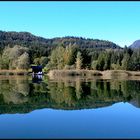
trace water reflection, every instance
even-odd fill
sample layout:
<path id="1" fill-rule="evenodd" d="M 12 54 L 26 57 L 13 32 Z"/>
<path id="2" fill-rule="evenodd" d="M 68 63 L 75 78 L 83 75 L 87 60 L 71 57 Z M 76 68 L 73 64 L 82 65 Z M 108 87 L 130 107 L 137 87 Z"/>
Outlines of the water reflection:
<path id="1" fill-rule="evenodd" d="M 12 78 L 0 78 L 0 114 L 9 113 L 27 113 L 36 109 L 47 108 L 59 109 L 70 110 L 87 109 L 92 108 L 96 108 L 109 106 L 115 103 L 122 102 L 126 102 L 130 103 L 136 107 L 140 107 L 140 81 L 120 80 L 111 80 L 95 79 L 90 81 L 77 78 L 73 80 L 69 79 L 60 80 L 50 80 L 44 77 L 26 77 L 22 78 L 16 77 Z"/>
<path id="2" fill-rule="evenodd" d="M 42 75 L 32 75 L 32 82 L 35 83 L 40 83 L 42 80 Z"/>

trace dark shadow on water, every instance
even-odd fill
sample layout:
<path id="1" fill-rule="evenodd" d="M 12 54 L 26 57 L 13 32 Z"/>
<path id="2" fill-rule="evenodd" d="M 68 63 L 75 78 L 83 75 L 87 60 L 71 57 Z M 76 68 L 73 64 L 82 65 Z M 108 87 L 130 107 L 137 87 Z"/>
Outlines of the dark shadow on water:
<path id="1" fill-rule="evenodd" d="M 32 75 L 32 82 L 35 83 L 41 83 L 42 79 L 42 75 L 39 75 L 35 74 L 37 75 Z"/>

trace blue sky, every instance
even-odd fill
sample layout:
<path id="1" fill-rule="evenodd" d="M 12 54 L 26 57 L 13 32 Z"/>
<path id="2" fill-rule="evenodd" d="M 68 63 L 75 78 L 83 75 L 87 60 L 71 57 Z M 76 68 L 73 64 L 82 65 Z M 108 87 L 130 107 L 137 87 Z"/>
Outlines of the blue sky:
<path id="1" fill-rule="evenodd" d="M 67 1 L 63 2 L 61 1 L 57 2 L 53 1 L 39 2 L 20 2 L 22 1 L 16 2 L 8 2 L 0 1 L 0 30 L 7 31 L 26 31 L 31 33 L 37 35 L 47 38 L 70 36 L 84 37 L 86 38 L 101 39 L 108 40 L 113 42 L 124 47 L 124 45 L 128 45 L 132 44 L 134 40 L 140 39 L 140 2 L 134 2 L 130 1 L 126 2 L 98 2 L 89 2 L 84 1 L 78 2 Z"/>

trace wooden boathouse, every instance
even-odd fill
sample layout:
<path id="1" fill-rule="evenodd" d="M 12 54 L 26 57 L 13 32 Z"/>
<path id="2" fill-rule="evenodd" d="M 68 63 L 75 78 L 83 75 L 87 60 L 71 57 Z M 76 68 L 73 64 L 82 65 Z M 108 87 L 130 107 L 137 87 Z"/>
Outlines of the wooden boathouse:
<path id="1" fill-rule="evenodd" d="M 32 70 L 32 74 L 41 74 L 42 76 L 42 66 L 40 65 L 36 66 L 31 66 Z"/>

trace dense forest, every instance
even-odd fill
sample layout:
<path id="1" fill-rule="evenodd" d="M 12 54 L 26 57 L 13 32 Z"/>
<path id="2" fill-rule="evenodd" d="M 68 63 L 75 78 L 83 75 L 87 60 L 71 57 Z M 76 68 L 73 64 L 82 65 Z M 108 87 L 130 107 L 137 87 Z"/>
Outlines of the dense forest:
<path id="1" fill-rule="evenodd" d="M 53 69 L 81 69 L 104 70 L 140 70 L 140 47 L 128 47 L 126 46 L 123 48 L 116 44 L 112 42 L 104 40 L 83 38 L 81 37 L 72 37 L 70 36 L 59 38 L 46 39 L 42 37 L 38 37 L 27 32 L 8 32 L 0 31 L 0 69 L 29 69 L 31 65 L 42 65 L 46 71 Z"/>

